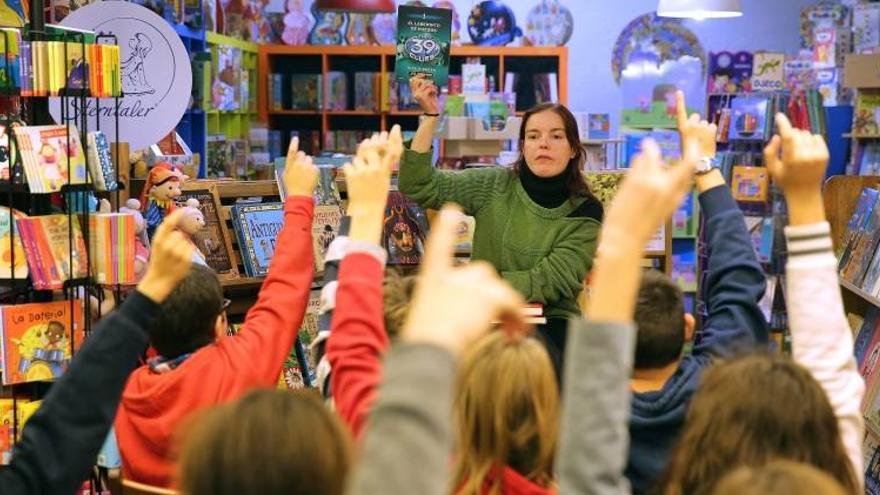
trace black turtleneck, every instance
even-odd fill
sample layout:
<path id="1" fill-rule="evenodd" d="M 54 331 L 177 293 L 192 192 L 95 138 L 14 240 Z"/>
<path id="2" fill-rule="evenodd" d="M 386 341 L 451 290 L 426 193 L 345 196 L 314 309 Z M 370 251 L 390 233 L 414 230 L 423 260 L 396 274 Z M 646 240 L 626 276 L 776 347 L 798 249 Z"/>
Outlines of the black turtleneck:
<path id="1" fill-rule="evenodd" d="M 530 199 L 543 208 L 552 209 L 561 206 L 570 196 L 565 172 L 553 177 L 543 178 L 534 174 L 526 164 L 522 164 L 519 168 L 519 177 L 523 187 Z M 568 216 L 573 217 L 591 217 L 601 222 L 603 217 L 603 209 L 601 203 L 591 195 Z"/>

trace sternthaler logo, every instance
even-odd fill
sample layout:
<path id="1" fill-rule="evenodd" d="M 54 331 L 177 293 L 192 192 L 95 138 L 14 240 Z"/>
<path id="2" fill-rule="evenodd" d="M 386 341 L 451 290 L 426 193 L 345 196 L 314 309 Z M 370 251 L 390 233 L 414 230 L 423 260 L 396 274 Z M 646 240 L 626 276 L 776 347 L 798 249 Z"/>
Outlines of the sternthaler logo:
<path id="1" fill-rule="evenodd" d="M 192 88 L 192 73 L 188 55 L 179 37 L 166 21 L 148 9 L 131 2 L 114 1 L 94 3 L 75 11 L 61 23 L 65 26 L 114 35 L 120 48 L 120 67 L 123 95 L 118 104 L 120 140 L 129 142 L 131 149 L 145 148 L 160 140 L 176 127 L 188 106 Z M 86 99 L 84 107 L 80 98 L 69 98 L 64 101 L 66 108 L 65 117 L 77 124 L 83 112 L 88 116 L 90 130 L 98 129 L 98 120 L 109 141 L 116 141 L 113 120 L 118 111 L 115 99 Z M 49 109 L 57 123 L 61 121 L 61 98 L 52 98 Z"/>

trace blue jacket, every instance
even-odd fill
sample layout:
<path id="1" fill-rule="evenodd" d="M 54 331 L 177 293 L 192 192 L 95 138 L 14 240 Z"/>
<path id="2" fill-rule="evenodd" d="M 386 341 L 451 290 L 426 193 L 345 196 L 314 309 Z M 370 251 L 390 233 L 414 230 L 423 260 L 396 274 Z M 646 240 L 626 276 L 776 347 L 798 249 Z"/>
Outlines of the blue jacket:
<path id="1" fill-rule="evenodd" d="M 720 186 L 702 193 L 699 198 L 709 252 L 709 257 L 703 295 L 708 315 L 691 353 L 683 358 L 676 372 L 666 383 L 661 391 L 633 394 L 629 429 L 631 440 L 626 476 L 630 480 L 634 493 L 639 494 L 651 488 L 661 474 L 682 429 L 690 400 L 697 389 L 702 372 L 716 357 L 725 357 L 768 346 L 768 326 L 759 304 L 766 287 L 765 276 L 757 257 L 741 211 L 732 196 L 728 186 Z"/>

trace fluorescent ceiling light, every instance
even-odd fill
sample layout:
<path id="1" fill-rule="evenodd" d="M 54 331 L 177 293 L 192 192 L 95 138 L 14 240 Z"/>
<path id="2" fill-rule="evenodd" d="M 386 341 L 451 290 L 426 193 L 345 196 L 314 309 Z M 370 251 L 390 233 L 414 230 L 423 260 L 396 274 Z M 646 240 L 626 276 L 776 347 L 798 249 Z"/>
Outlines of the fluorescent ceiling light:
<path id="1" fill-rule="evenodd" d="M 658 16 L 663 17 L 686 18 L 699 20 L 717 18 L 728 18 L 739 17 L 743 15 L 741 0 L 660 0 L 657 11 Z"/>

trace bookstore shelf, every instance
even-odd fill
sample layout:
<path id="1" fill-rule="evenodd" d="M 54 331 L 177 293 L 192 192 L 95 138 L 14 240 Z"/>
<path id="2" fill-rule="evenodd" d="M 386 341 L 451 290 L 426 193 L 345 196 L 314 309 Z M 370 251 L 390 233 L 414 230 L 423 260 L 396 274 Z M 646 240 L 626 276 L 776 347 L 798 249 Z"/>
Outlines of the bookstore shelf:
<path id="1" fill-rule="evenodd" d="M 859 134 L 849 133 L 845 133 L 841 136 L 845 138 L 860 139 L 880 139 L 880 134 Z"/>
<path id="2" fill-rule="evenodd" d="M 839 282 L 841 287 L 865 301 L 876 307 L 880 308 L 880 299 L 870 294 L 858 287 L 843 279 L 839 277 Z"/>

